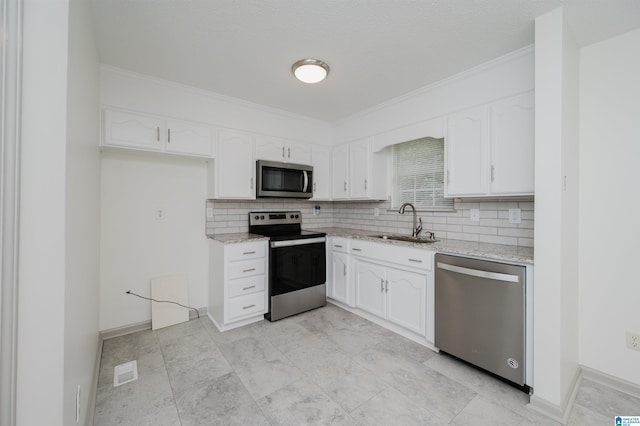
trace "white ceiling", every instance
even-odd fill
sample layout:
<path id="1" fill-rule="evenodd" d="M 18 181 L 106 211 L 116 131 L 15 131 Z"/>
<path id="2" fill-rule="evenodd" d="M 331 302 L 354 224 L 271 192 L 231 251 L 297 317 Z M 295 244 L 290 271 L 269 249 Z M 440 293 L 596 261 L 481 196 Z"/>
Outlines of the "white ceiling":
<path id="1" fill-rule="evenodd" d="M 535 18 L 564 4 L 568 23 L 578 43 L 582 46 L 640 27 L 640 0 L 189 0 L 93 0 L 99 54 L 101 63 L 142 73 L 329 122 L 335 121 L 533 43 Z M 296 60 L 310 57 L 323 60 L 331 66 L 330 76 L 323 82 L 313 86 L 299 82 L 292 76 L 290 66 Z"/>

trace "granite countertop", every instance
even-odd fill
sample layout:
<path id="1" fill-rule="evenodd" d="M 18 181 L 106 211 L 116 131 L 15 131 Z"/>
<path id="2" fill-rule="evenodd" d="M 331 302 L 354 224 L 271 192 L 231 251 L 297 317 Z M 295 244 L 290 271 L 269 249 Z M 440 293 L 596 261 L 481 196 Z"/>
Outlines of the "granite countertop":
<path id="1" fill-rule="evenodd" d="M 269 240 L 269 237 L 250 233 L 230 233 L 226 234 L 208 235 L 207 238 L 211 239 L 227 244 L 239 243 L 253 241 L 265 240 Z"/>
<path id="2" fill-rule="evenodd" d="M 436 236 L 439 241 L 432 243 L 415 243 L 376 238 L 371 237 L 370 235 L 383 234 L 370 231 L 355 230 L 342 228 L 323 228 L 314 230 L 325 233 L 330 236 L 358 239 L 395 245 L 433 250 L 441 253 L 462 255 L 476 257 L 478 258 L 533 265 L 533 247 L 518 247 L 516 246 L 474 242 L 449 239 L 440 239 Z"/>
<path id="3" fill-rule="evenodd" d="M 441 239 L 433 243 L 415 243 L 370 237 L 370 235 L 383 234 L 370 231 L 356 230 L 344 228 L 319 228 L 312 231 L 323 232 L 329 236 L 358 239 L 388 244 L 432 250 L 442 253 L 469 256 L 485 259 L 533 265 L 533 247 L 522 247 L 448 239 Z M 207 237 L 225 244 L 239 243 L 251 241 L 268 240 L 266 236 L 248 233 L 232 233 L 226 234 L 211 235 Z"/>

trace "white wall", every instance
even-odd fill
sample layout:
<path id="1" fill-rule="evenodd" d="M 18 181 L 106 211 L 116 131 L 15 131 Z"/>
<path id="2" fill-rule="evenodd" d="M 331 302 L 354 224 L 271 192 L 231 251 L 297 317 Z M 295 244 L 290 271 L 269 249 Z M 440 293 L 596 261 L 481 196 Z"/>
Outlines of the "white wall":
<path id="1" fill-rule="evenodd" d="M 100 187 L 99 116 L 99 64 L 95 40 L 90 1 L 82 0 L 71 0 L 69 4 L 69 40 L 68 77 L 66 172 L 66 217 L 65 224 L 66 252 L 65 319 L 63 413 L 64 425 L 75 424 L 76 416 L 76 386 L 81 385 L 80 398 L 80 423 L 89 424 L 93 410 L 94 372 L 99 346 L 99 248 Z"/>
<path id="2" fill-rule="evenodd" d="M 336 124 L 334 128 L 333 144 L 340 144 L 364 137 L 372 136 L 431 119 L 469 107 L 532 90 L 534 86 L 534 56 L 532 47 L 527 47 L 434 84 L 430 85 L 357 114 Z"/>
<path id="3" fill-rule="evenodd" d="M 625 343 L 625 331 L 640 333 L 640 320 L 638 306 L 640 299 L 640 282 L 637 271 L 640 235 L 640 223 L 637 214 L 640 209 L 640 127 L 638 123 L 640 114 L 640 29 L 587 47 L 581 50 L 580 103 L 580 264 L 580 363 L 614 376 L 640 385 L 640 353 L 627 349 Z"/>
<path id="4" fill-rule="evenodd" d="M 100 260 L 100 330 L 107 330 L 146 321 L 151 318 L 151 302 L 126 294 L 127 289 L 145 296 L 150 296 L 150 279 L 157 276 L 175 274 L 187 276 L 189 285 L 189 305 L 199 308 L 207 306 L 208 246 L 205 234 L 205 211 L 207 168 L 204 160 L 175 157 L 165 157 L 125 152 L 102 152 L 102 183 L 101 192 L 102 202 Z M 155 220 L 156 209 L 164 209 L 165 220 Z"/>
<path id="5" fill-rule="evenodd" d="M 101 100 L 102 104 L 211 124 L 211 125 L 236 129 L 310 143 L 326 144 L 331 144 L 331 128 L 327 123 L 282 111 L 178 84 L 167 81 L 103 65 L 101 73 Z"/>
<path id="6" fill-rule="evenodd" d="M 536 193 L 535 228 L 534 341 L 534 394 L 530 400 L 533 406 L 559 418 L 564 416 L 578 371 L 577 358 L 578 343 L 576 337 L 578 330 L 577 291 L 577 228 L 575 224 L 577 209 L 577 96 L 577 87 L 575 83 L 578 79 L 577 52 L 564 22 L 563 10 L 559 8 L 536 19 L 535 46 L 535 117 L 535 187 Z M 565 175 L 567 179 L 566 190 L 563 184 Z"/>
<path id="7" fill-rule="evenodd" d="M 23 80 L 20 224 L 17 367 L 17 426 L 63 425 L 63 400 L 65 324 L 65 184 L 67 108 L 67 51 L 68 1 L 32 0 L 23 3 Z"/>

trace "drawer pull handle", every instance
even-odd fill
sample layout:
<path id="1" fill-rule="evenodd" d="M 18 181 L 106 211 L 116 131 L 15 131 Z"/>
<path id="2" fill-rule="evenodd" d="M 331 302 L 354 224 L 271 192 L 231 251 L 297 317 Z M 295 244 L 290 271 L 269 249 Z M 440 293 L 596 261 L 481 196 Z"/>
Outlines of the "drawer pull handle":
<path id="1" fill-rule="evenodd" d="M 353 251 L 356 251 L 361 252 L 362 250 L 363 249 L 356 248 L 352 248 Z"/>
<path id="2" fill-rule="evenodd" d="M 251 285 L 253 286 L 243 287 L 243 291 L 251 289 L 256 287 L 255 285 Z"/>
<path id="3" fill-rule="evenodd" d="M 243 273 L 255 271 L 257 269 L 253 268 L 248 269 L 244 270 L 243 269 Z"/>
<path id="4" fill-rule="evenodd" d="M 248 255 L 257 253 L 254 251 L 249 251 L 247 252 L 243 252 L 243 255 Z"/>
<path id="5" fill-rule="evenodd" d="M 409 258 L 408 260 L 411 262 L 422 263 L 422 260 Z"/>
<path id="6" fill-rule="evenodd" d="M 252 305 L 244 306 L 241 308 L 244 310 L 249 309 L 255 307 L 256 305 L 254 304 L 250 304 Z"/>
<path id="7" fill-rule="evenodd" d="M 344 247 L 342 245 L 334 244 L 334 247 L 340 248 Z"/>

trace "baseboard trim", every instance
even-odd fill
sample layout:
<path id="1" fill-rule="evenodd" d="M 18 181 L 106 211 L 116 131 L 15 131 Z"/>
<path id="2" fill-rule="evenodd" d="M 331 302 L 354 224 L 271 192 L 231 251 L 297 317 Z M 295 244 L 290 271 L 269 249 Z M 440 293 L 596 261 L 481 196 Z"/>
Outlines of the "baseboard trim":
<path id="1" fill-rule="evenodd" d="M 105 340 L 141 331 L 148 330 L 152 329 L 152 324 L 151 320 L 144 321 L 128 325 L 114 328 L 102 331 L 100 333 L 102 340 Z M 207 315 L 208 310 L 205 306 L 201 308 L 197 308 L 198 314 L 193 310 L 189 310 L 189 320 L 197 318 L 199 313 L 200 318 Z"/>
<path id="2" fill-rule="evenodd" d="M 534 393 L 530 398 L 530 402 L 527 406 L 527 408 L 542 414 L 562 424 L 566 424 L 568 422 L 582 379 L 582 371 L 580 367 L 578 367 L 566 396 L 561 405 L 554 404 L 535 395 L 535 386 L 534 389 Z"/>
<path id="3" fill-rule="evenodd" d="M 593 369 L 585 366 L 581 366 L 583 379 L 587 379 L 609 387 L 613 389 L 630 395 L 637 398 L 640 398 L 640 385 L 628 381 Z"/>

